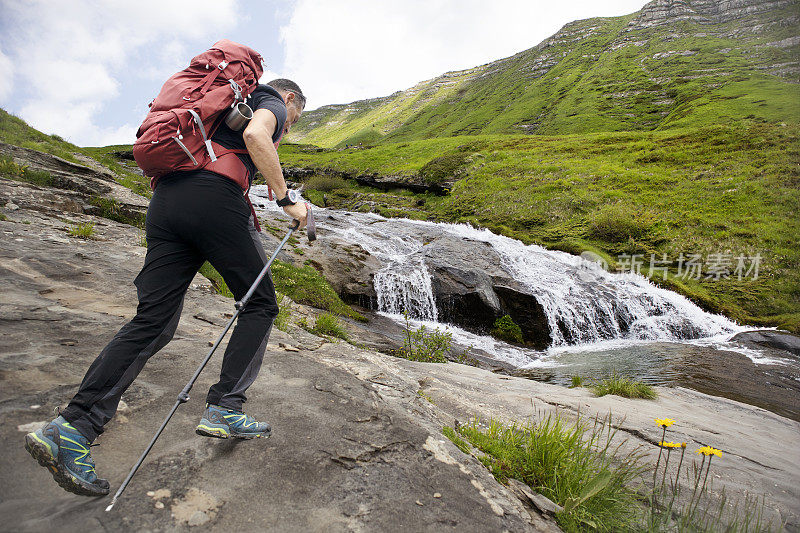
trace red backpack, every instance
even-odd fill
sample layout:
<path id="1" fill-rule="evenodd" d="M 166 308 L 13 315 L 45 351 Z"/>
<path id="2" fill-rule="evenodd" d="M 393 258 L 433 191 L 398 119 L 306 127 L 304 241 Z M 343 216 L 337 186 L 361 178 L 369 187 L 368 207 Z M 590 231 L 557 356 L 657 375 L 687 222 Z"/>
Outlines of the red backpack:
<path id="1" fill-rule="evenodd" d="M 263 72 L 262 57 L 252 49 L 228 40 L 221 40 L 213 45 L 209 50 L 193 58 L 188 67 L 169 78 L 151 104 L 149 112 L 137 132 L 137 139 L 133 147 L 133 156 L 145 175 L 151 177 L 151 187 L 155 187 L 157 179 L 169 172 L 202 169 L 206 169 L 230 178 L 247 191 L 249 185 L 246 168 L 235 154 L 248 151 L 226 149 L 210 139 L 228 110 L 251 94 Z"/>

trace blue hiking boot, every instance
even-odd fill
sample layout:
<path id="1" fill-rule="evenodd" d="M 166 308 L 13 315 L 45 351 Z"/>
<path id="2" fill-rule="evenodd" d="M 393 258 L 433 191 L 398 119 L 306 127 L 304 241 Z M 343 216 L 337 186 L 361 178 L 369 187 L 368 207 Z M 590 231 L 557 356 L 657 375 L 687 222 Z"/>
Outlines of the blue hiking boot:
<path id="1" fill-rule="evenodd" d="M 196 428 L 196 434 L 204 436 L 225 439 L 232 437 L 243 439 L 266 438 L 271 435 L 271 426 L 264 422 L 259 422 L 242 412 L 206 403 L 206 409 L 199 424 Z"/>
<path id="2" fill-rule="evenodd" d="M 107 480 L 98 478 L 95 471 L 95 466 L 90 453 L 90 443 L 83 435 L 61 416 L 34 432 L 28 433 L 25 438 L 25 448 L 39 463 L 50 471 L 55 481 L 64 489 L 75 494 L 87 496 L 103 496 L 109 494 L 109 484 Z"/>

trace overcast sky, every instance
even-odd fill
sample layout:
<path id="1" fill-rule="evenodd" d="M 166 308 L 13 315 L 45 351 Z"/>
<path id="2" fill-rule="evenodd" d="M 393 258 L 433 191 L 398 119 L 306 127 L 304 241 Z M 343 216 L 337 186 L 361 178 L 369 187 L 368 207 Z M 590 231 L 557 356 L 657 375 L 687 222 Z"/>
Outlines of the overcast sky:
<path id="1" fill-rule="evenodd" d="M 646 0 L 562 0 L 558 1 L 522 0 L 346 0 L 273 0 L 0 0 L 0 107 L 19 116 L 41 131 L 58 134 L 79 145 L 90 146 L 132 142 L 149 103 L 167 77 L 188 64 L 189 59 L 223 37 L 251 46 L 263 55 L 268 69 L 262 81 L 286 76 L 299 83 L 308 99 L 308 109 L 390 94 L 445 72 L 476 66 L 533 47 L 569 21 L 598 16 L 614 16 L 636 12 Z"/>

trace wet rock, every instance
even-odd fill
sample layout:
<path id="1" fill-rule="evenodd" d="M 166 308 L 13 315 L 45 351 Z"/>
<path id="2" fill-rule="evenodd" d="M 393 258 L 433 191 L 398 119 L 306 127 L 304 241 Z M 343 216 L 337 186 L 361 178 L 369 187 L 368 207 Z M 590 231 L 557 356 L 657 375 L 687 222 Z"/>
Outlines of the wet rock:
<path id="1" fill-rule="evenodd" d="M 757 330 L 755 331 L 749 331 L 736 334 L 731 340 L 737 342 L 757 348 L 768 348 L 785 351 L 796 356 L 800 356 L 800 337 L 785 331 L 775 330 Z"/>

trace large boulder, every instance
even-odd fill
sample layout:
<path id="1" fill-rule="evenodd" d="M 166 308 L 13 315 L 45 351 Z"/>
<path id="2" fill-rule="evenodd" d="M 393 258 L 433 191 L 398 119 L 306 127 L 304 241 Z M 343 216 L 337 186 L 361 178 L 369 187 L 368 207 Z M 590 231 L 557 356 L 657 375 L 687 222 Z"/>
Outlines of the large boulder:
<path id="1" fill-rule="evenodd" d="M 431 287 L 440 321 L 452 323 L 479 334 L 488 334 L 499 317 L 508 314 L 522 329 L 525 342 L 539 349 L 547 347 L 551 341 L 549 326 L 543 309 L 534 296 L 530 294 L 503 268 L 501 259 L 496 249 L 486 242 L 458 236 L 431 225 L 418 225 L 416 237 L 421 241 L 419 254 L 431 278 Z M 344 301 L 376 310 L 378 300 L 374 284 L 374 275 L 386 266 L 386 258 L 381 259 L 370 253 L 371 247 L 358 239 L 391 235 L 397 220 L 375 219 L 369 227 L 375 227 L 375 235 L 366 235 L 350 232 L 352 218 L 361 216 L 321 209 L 317 214 L 319 240 L 310 245 L 303 240 L 296 245 L 303 253 L 293 258 L 296 263 L 310 264 L 323 274 Z M 282 216 L 277 214 L 268 224 Z M 271 217 L 273 212 L 266 212 L 265 217 Z M 396 268 L 406 268 L 401 262 Z"/>
<path id="2" fill-rule="evenodd" d="M 756 330 L 736 334 L 731 340 L 737 342 L 757 348 L 767 348 L 785 351 L 800 357 L 800 337 L 785 331 L 777 330 Z"/>

